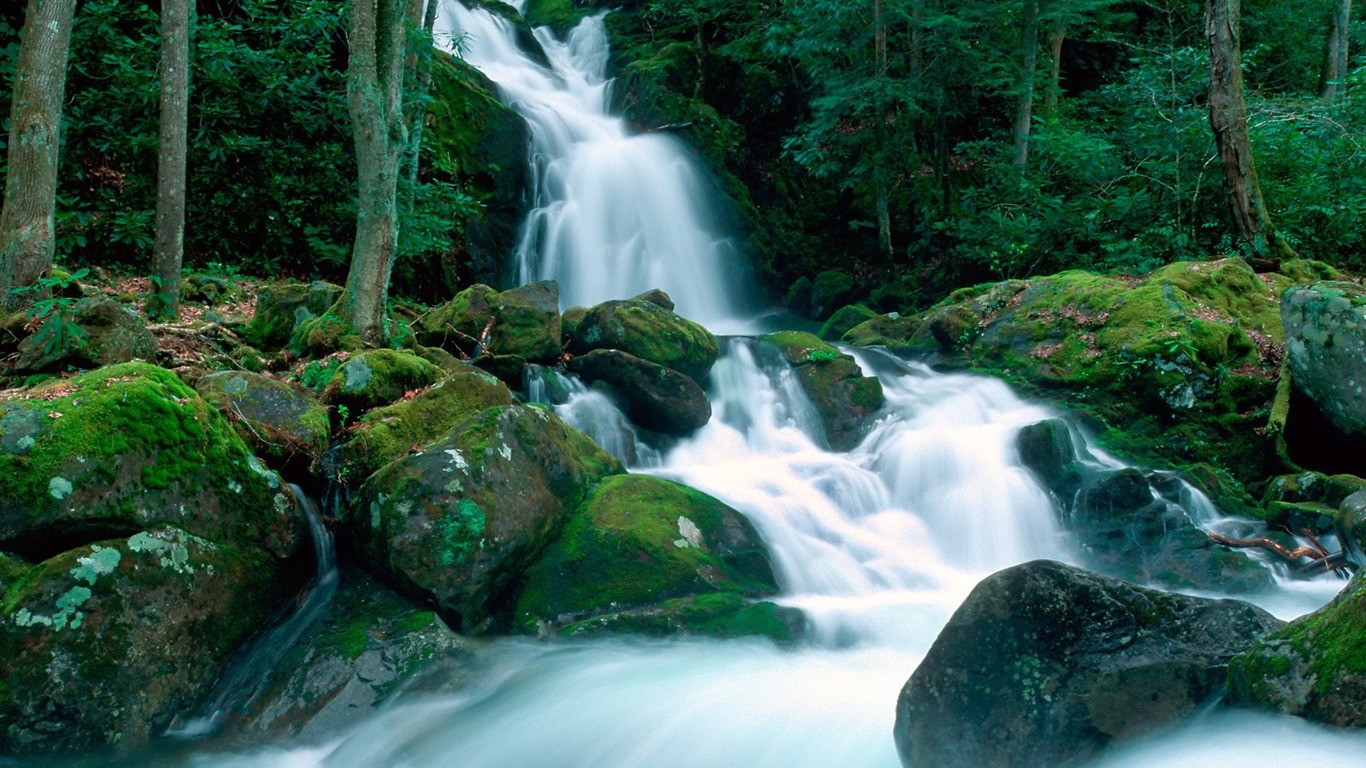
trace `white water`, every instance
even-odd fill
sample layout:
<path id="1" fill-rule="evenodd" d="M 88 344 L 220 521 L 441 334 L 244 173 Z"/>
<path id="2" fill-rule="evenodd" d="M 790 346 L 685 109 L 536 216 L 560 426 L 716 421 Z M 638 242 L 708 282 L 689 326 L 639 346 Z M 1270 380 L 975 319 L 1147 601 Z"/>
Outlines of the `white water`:
<path id="1" fill-rule="evenodd" d="M 856 450 L 832 454 L 812 438 L 817 422 L 787 369 L 763 364 L 752 343 L 734 340 L 712 374 L 713 421 L 663 456 L 639 460 L 636 468 L 703 488 L 744 512 L 768 541 L 783 589 L 782 602 L 803 609 L 814 627 L 809 644 L 784 650 L 762 641 L 606 641 L 548 644 L 506 639 L 489 647 L 481 681 L 455 697 L 401 699 L 331 744 L 191 756 L 189 764 L 200 766 L 547 768 L 771 766 L 786 768 L 896 768 L 891 732 L 896 695 L 954 610 L 980 578 L 1001 567 L 1037 557 L 1072 559 L 1047 496 L 1020 466 L 1012 447 L 1018 428 L 1056 414 L 1020 400 L 1000 382 L 871 359 L 889 395 L 886 413 Z M 603 133 L 608 144 L 549 143 L 538 135 L 538 204 L 525 244 L 530 251 L 555 243 L 541 262 L 527 257 L 525 278 L 554 277 L 565 283 L 570 302 L 587 303 L 661 286 L 675 296 L 683 313 L 714 319 L 726 317 L 734 305 L 707 305 L 729 284 L 707 267 L 690 267 L 678 273 L 614 262 L 619 252 L 577 229 L 582 210 L 609 200 L 608 209 L 592 216 L 672 226 L 679 212 L 631 209 L 642 195 L 614 193 L 577 173 L 637 151 L 653 164 L 666 145 L 639 143 L 602 112 L 600 33 L 590 21 L 563 47 L 541 34 L 556 62 L 581 68 L 552 74 L 533 67 L 511 48 L 509 31 L 480 15 L 458 10 L 446 18 L 470 33 L 469 52 L 525 113 L 544 112 L 541 133 L 591 137 Z M 1293 761 L 1357 765 L 1366 742 L 1358 735 L 1325 732 L 1292 719 L 1212 711 L 1155 738 L 1107 754 L 1105 766 L 1224 766 L 1280 768 Z M 606 404 L 584 392 L 571 399 L 561 412 L 628 455 L 639 446 Z M 1327 600 L 1340 584 L 1323 580 L 1261 596 L 1258 601 L 1284 618 L 1305 612 Z M 674 246 L 707 264 L 713 239 Z M 630 257 L 652 259 L 656 250 L 641 246 Z M 621 271 L 641 282 L 615 283 Z"/>
<path id="2" fill-rule="evenodd" d="M 443 5 L 437 26 L 437 40 L 459 41 L 462 56 L 496 82 L 505 101 L 528 121 L 532 135 L 531 209 L 515 257 L 518 281 L 558 280 L 563 306 L 588 306 L 666 286 L 680 313 L 717 329 L 726 327 L 742 314 L 742 259 L 736 242 L 717 228 L 713 186 L 690 160 L 687 147 L 665 134 L 630 134 L 623 121 L 607 112 L 610 83 L 604 78 L 609 48 L 601 21 L 579 25 L 563 42 L 542 29 L 536 33 L 554 69 L 544 69 L 516 46 L 511 22 L 484 12 L 473 12 L 452 1 Z"/>

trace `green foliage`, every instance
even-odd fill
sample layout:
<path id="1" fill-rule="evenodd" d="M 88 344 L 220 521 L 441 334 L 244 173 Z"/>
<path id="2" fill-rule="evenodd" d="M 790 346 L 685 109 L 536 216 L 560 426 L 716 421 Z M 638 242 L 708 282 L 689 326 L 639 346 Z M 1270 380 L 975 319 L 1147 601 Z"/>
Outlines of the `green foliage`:
<path id="1" fill-rule="evenodd" d="M 68 351 L 80 348 L 86 342 L 87 334 L 69 317 L 69 310 L 76 300 L 67 289 L 88 275 L 89 269 L 83 268 L 74 273 L 56 273 L 40 278 L 32 285 L 11 289 L 12 294 L 38 292 L 40 296 L 29 309 L 27 316 L 40 323 L 34 339 L 40 344 L 43 357 L 58 357 Z"/>

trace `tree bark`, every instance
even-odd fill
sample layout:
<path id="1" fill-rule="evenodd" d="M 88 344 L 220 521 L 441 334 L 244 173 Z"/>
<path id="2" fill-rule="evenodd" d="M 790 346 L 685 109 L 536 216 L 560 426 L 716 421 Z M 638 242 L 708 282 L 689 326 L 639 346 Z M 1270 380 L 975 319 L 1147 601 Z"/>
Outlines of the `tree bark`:
<path id="1" fill-rule="evenodd" d="M 1056 117 L 1061 94 L 1061 57 L 1067 31 L 1067 23 L 1063 20 L 1058 20 L 1049 28 L 1048 37 L 1050 54 L 1048 87 L 1045 93 L 1044 114 L 1049 118 Z"/>
<path id="2" fill-rule="evenodd" d="M 891 230 L 887 167 L 889 163 L 887 156 L 887 125 L 889 117 L 882 85 L 878 91 L 878 103 L 876 111 L 874 174 L 879 241 L 880 249 L 885 259 L 891 260 L 893 253 Z M 874 26 L 876 77 L 880 80 L 888 76 L 888 53 L 887 28 L 883 0 L 874 0 Z"/>
<path id="3" fill-rule="evenodd" d="M 432 82 L 432 57 L 431 40 L 440 0 L 428 0 L 422 23 L 426 51 L 409 51 L 409 67 L 418 90 L 411 101 L 411 113 L 408 119 L 409 139 L 402 165 L 406 170 L 406 189 L 404 193 L 404 210 L 410 212 L 414 209 L 415 197 L 419 181 L 420 156 L 426 111 L 426 102 Z"/>
<path id="4" fill-rule="evenodd" d="M 55 206 L 60 145 L 60 127 L 71 32 L 76 0 L 29 0 L 14 79 L 8 152 L 8 162 L 3 205 L 0 211 L 0 305 L 10 308 L 22 308 L 32 301 L 34 293 L 16 294 L 12 290 L 33 284 L 48 271 L 54 260 L 56 235 Z"/>
<path id="5" fill-rule="evenodd" d="M 180 298 L 180 278 L 184 249 L 187 158 L 190 26 L 192 11 L 188 0 L 161 0 L 161 89 L 158 167 L 158 189 L 154 254 L 157 284 L 151 312 L 165 318 L 177 317 Z"/>
<path id="6" fill-rule="evenodd" d="M 1210 83 L 1209 100 L 1210 120 L 1223 170 L 1225 189 L 1230 203 L 1231 221 L 1236 236 L 1261 254 L 1293 257 L 1294 251 L 1276 235 L 1259 186 L 1249 139 L 1240 65 L 1240 0 L 1206 0 L 1206 32 L 1210 48 Z"/>
<path id="7" fill-rule="evenodd" d="M 1037 62 L 1039 0 L 1023 0 L 1022 7 L 1020 54 L 1021 67 L 1018 83 L 1018 92 L 1012 136 L 1014 151 L 1012 165 L 1022 175 L 1028 166 L 1029 141 L 1032 119 L 1035 73 Z"/>
<path id="8" fill-rule="evenodd" d="M 388 288 L 396 253 L 398 230 L 397 190 L 400 162 L 408 142 L 408 127 L 403 108 L 403 84 L 406 59 L 405 26 L 419 24 L 422 17 L 422 0 L 353 0 L 350 33 L 350 59 L 348 67 L 348 106 L 353 125 L 358 169 L 358 203 L 357 226 L 347 283 L 335 311 L 367 344 L 381 345 L 388 339 L 385 326 Z"/>
<path id="9" fill-rule="evenodd" d="M 1349 52 L 1349 28 L 1352 0 L 1334 0 L 1329 19 L 1329 26 L 1320 78 L 1320 93 L 1322 98 L 1329 100 L 1336 98 L 1345 90 L 1342 81 L 1348 72 Z"/>

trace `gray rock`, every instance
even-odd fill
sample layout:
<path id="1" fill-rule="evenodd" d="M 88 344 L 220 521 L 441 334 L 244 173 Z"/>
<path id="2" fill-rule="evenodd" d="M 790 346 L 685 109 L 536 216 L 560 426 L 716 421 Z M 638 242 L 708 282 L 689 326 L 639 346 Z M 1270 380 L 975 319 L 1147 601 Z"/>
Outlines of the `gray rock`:
<path id="1" fill-rule="evenodd" d="M 595 350 L 573 360 L 569 368 L 588 382 L 603 384 L 622 406 L 631 421 L 647 429 L 672 435 L 684 436 L 704 426 L 711 417 L 710 402 L 701 387 L 689 377 L 665 367 L 617 350 Z"/>
<path id="2" fill-rule="evenodd" d="M 105 297 L 92 297 L 76 301 L 63 315 L 51 314 L 35 334 L 21 342 L 16 369 L 34 371 L 69 365 L 80 367 L 96 367 L 135 360 L 155 361 L 157 340 L 132 310 L 122 307 L 116 300 Z"/>
<path id="3" fill-rule="evenodd" d="M 1366 289 L 1351 282 L 1319 282 L 1288 289 L 1282 298 L 1281 315 L 1286 335 L 1286 358 L 1292 373 L 1295 386 L 1314 401 L 1338 429 L 1349 434 L 1366 435 Z"/>
<path id="4" fill-rule="evenodd" d="M 1094 757 L 1110 744 L 1130 740 L 1182 719 L 1221 692 L 1228 659 L 1283 623 L 1256 607 L 1235 601 L 1189 597 L 1142 588 L 1054 562 L 1036 561 L 1002 571 L 985 579 L 958 609 L 900 693 L 893 736 L 904 765 L 943 768 L 1002 768 L 1075 765 Z"/>

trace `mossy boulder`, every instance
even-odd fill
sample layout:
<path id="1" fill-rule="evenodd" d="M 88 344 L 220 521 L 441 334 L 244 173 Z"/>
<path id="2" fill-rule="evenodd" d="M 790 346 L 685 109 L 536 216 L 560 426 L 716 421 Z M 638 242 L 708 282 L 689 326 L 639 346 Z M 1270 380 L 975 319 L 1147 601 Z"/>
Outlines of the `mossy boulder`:
<path id="1" fill-rule="evenodd" d="M 1358 728 L 1366 727 L 1366 645 L 1361 641 L 1366 635 L 1366 582 L 1359 573 L 1328 605 L 1261 639 L 1248 650 L 1233 658 L 1228 668 L 1228 702 L 1236 706 L 1277 710 L 1329 725 Z"/>
<path id="2" fill-rule="evenodd" d="M 37 564 L 5 592 L 0 613 L 0 657 L 5 659 L 5 676 L 0 691 L 0 754 L 68 752 L 110 746 L 126 749 L 145 743 L 205 697 L 232 651 L 258 629 L 284 596 L 290 580 L 282 579 L 275 559 L 262 550 L 216 543 L 165 524 L 122 538 L 105 540 L 72 549 Z"/>
<path id="3" fill-rule="evenodd" d="M 341 584 L 325 615 L 310 626 L 276 663 L 276 675 L 239 720 L 224 724 L 234 732 L 274 740 L 326 741 L 369 718 L 400 689 L 407 693 L 451 693 L 468 681 L 474 648 L 472 642 L 451 631 L 433 611 L 393 592 L 360 569 L 348 568 L 341 573 Z"/>
<path id="4" fill-rule="evenodd" d="M 1221 693 L 1228 660 L 1283 623 L 1251 604 L 1164 593 L 1096 575 L 1060 563 L 1037 561 L 1002 570 L 981 582 L 955 612 L 899 695 L 893 737 L 905 765 L 951 768 L 1078 765 L 1094 758 L 1105 748 L 1181 722 Z"/>
<path id="5" fill-rule="evenodd" d="M 813 405 L 823 427 L 825 440 L 833 450 L 848 450 L 857 445 L 864 435 L 868 418 L 883 405 L 885 398 L 880 382 L 874 377 L 865 377 L 855 360 L 832 345 L 807 332 L 786 331 L 765 335 L 763 340 L 776 347 L 784 360 L 793 368 L 799 384 Z"/>
<path id="6" fill-rule="evenodd" d="M 852 278 L 847 274 L 838 270 L 826 270 L 817 274 L 812 284 L 809 300 L 809 316 L 815 320 L 825 320 L 854 295 L 855 288 Z"/>
<path id="7" fill-rule="evenodd" d="M 844 338 L 850 343 L 881 346 L 1004 377 L 1034 395 L 1061 400 L 1099 421 L 1104 445 L 1151 464 L 1212 463 L 1227 469 L 1243 482 L 1260 479 L 1280 466 L 1272 439 L 1265 435 L 1276 390 L 1283 333 L 1277 295 L 1290 280 L 1282 276 L 1259 276 L 1240 258 L 1170 264 L 1142 278 L 1110 277 L 1079 271 L 960 289 L 932 309 L 910 317 L 883 316 L 851 329 Z"/>
<path id="8" fill-rule="evenodd" d="M 1080 461 L 1070 426 L 1062 419 L 1048 419 L 1022 428 L 1016 435 L 1016 447 L 1021 463 L 1033 473 L 1040 482 L 1053 496 L 1056 503 L 1063 505 L 1069 504 L 1084 478 L 1086 470 Z"/>
<path id="9" fill-rule="evenodd" d="M 438 346 L 472 358 L 487 354 L 520 357 L 531 362 L 554 362 L 561 354 L 561 329 L 558 305 L 558 285 L 552 281 L 541 281 L 500 293 L 486 285 L 478 284 L 463 291 L 448 303 L 423 315 L 417 322 L 418 340 L 424 345 Z"/>
<path id="10" fill-rule="evenodd" d="M 525 573 L 513 623 L 527 632 L 582 621 L 587 617 L 655 605 L 671 599 L 728 592 L 752 598 L 774 594 L 778 589 L 761 539 L 741 514 L 709 495 L 667 480 L 641 475 L 618 475 L 599 482 L 569 520 L 562 533 Z M 748 606 L 736 605 L 732 613 Z"/>
<path id="11" fill-rule="evenodd" d="M 572 353 L 578 355 L 601 349 L 615 349 L 680 372 L 705 387 L 708 373 L 719 356 L 719 349 L 715 337 L 701 325 L 686 319 L 652 300 L 637 298 L 605 302 L 590 309 L 577 326 L 570 347 Z"/>
<path id="12" fill-rule="evenodd" d="M 492 376 L 465 363 L 458 363 L 458 367 L 452 366 L 448 376 L 415 396 L 370 411 L 345 432 L 347 437 L 340 450 L 340 460 L 347 476 L 360 483 L 385 465 L 419 449 L 490 407 L 498 405 L 510 405 L 515 401 L 508 388 Z"/>
<path id="13" fill-rule="evenodd" d="M 23 554 L 48 555 L 73 545 L 115 536 L 125 536 L 161 524 L 174 524 L 190 533 L 227 546 L 262 546 L 281 558 L 293 554 L 302 532 L 292 493 L 251 452 L 226 418 L 171 372 L 145 363 L 124 363 L 68 379 L 50 381 L 27 392 L 24 398 L 0 404 L 0 547 Z"/>
<path id="14" fill-rule="evenodd" d="M 675 436 L 685 436 L 704 426 L 710 420 L 711 408 L 705 391 L 692 379 L 676 371 L 618 350 L 595 350 L 571 360 L 569 368 L 587 382 L 603 387 L 620 405 L 630 420 L 643 428 Z"/>
<path id="15" fill-rule="evenodd" d="M 807 630 L 806 618 L 800 610 L 766 601 L 755 601 L 737 593 L 717 592 L 666 600 L 648 606 L 605 613 L 563 625 L 559 634 L 568 637 L 589 637 L 626 634 L 659 637 L 686 635 L 723 638 L 763 637 L 782 645 L 789 645 L 799 642 Z"/>
<path id="16" fill-rule="evenodd" d="M 340 286 L 320 281 L 309 283 L 285 282 L 263 285 L 258 291 L 254 314 L 243 330 L 243 337 L 256 347 L 272 350 L 280 348 L 288 342 L 298 326 L 308 319 L 324 315 L 334 304 L 343 291 Z"/>
<path id="17" fill-rule="evenodd" d="M 404 350 L 377 349 L 364 352 L 348 358 L 334 372 L 322 394 L 323 403 L 339 406 L 345 406 L 353 417 L 373 408 L 393 403 L 406 395 L 433 384 L 442 379 L 445 375 L 441 368 L 414 353 Z"/>
<path id="18" fill-rule="evenodd" d="M 358 352 L 366 347 L 353 326 L 334 314 L 329 312 L 317 317 L 309 317 L 301 320 L 289 338 L 287 345 L 288 350 L 294 354 L 305 357 L 321 358 L 337 352 Z"/>
<path id="19" fill-rule="evenodd" d="M 845 333 L 853 328 L 878 316 L 876 312 L 861 304 L 845 305 L 834 312 L 823 324 L 817 335 L 823 340 L 832 342 L 841 340 Z"/>
<path id="20" fill-rule="evenodd" d="M 234 422 L 240 435 L 268 464 L 277 469 L 300 460 L 306 464 L 322 456 L 329 446 L 330 425 L 327 409 L 309 392 L 298 386 L 269 376 L 243 371 L 220 371 L 201 377 L 196 383 L 196 389 L 205 400 Z"/>
<path id="21" fill-rule="evenodd" d="M 1281 314 L 1287 338 L 1286 361 L 1293 375 L 1293 385 L 1311 398 L 1335 426 L 1344 433 L 1359 437 L 1366 436 L 1366 288 L 1352 282 L 1319 282 L 1290 288 L 1282 297 Z"/>
<path id="22" fill-rule="evenodd" d="M 561 530 L 590 487 L 604 477 L 624 471 L 619 462 L 544 407 L 515 405 L 490 407 L 427 446 L 423 452 L 390 463 L 367 480 L 346 512 L 346 528 L 364 562 L 408 595 L 436 607 L 448 624 L 460 631 L 473 632 L 486 628 L 488 620 L 497 613 L 504 591 L 528 567 Z"/>
<path id="23" fill-rule="evenodd" d="M 132 310 L 124 307 L 115 299 L 101 296 L 80 299 L 62 314 L 51 314 L 34 334 L 20 343 L 16 370 L 38 371 L 70 366 L 81 368 L 90 368 L 135 360 L 156 361 L 157 340 Z M 56 333 L 71 334 L 66 343 L 57 343 Z M 64 326 L 60 331 L 55 327 L 59 324 Z"/>

